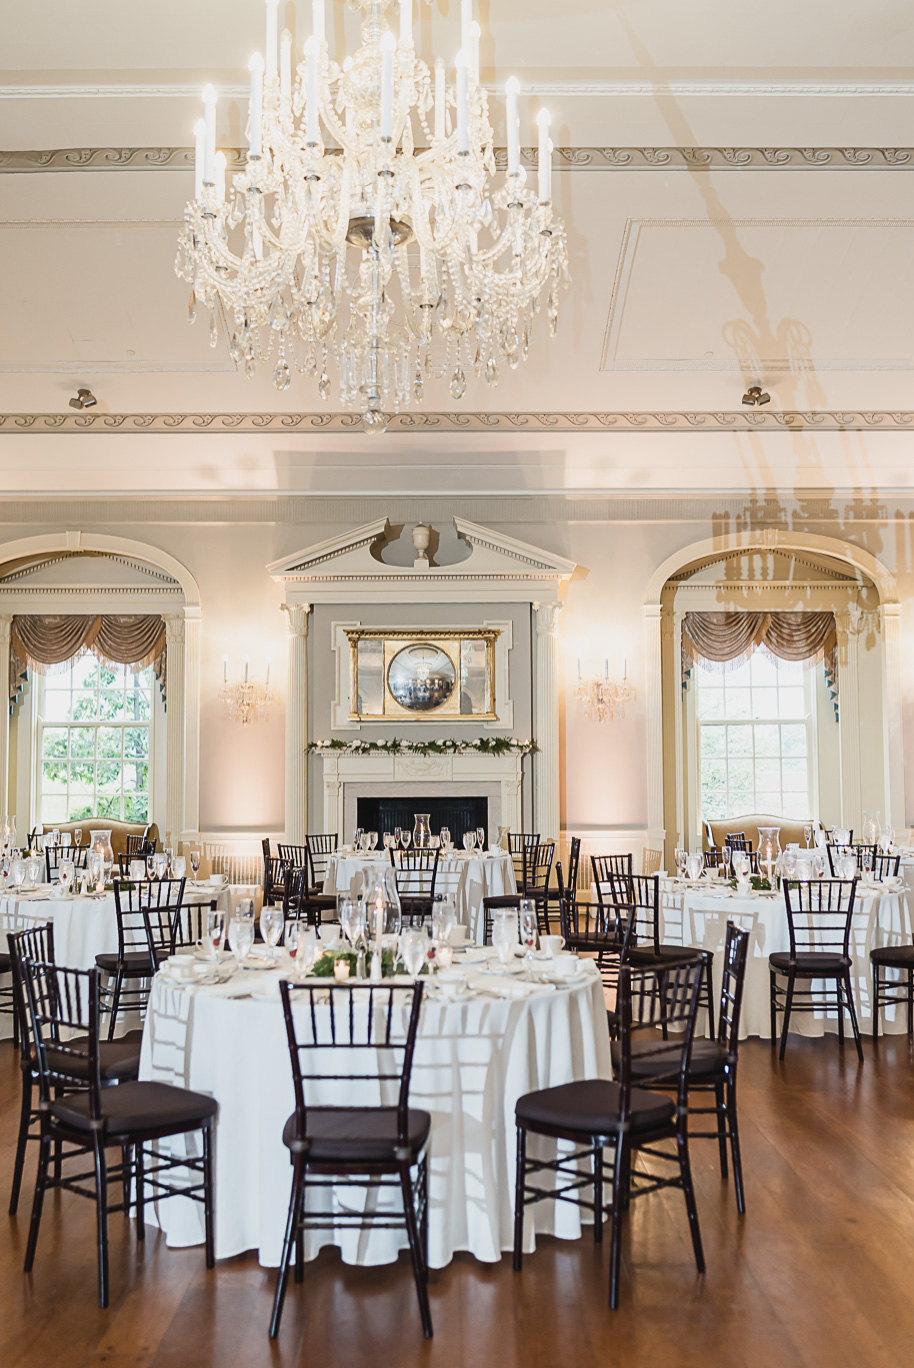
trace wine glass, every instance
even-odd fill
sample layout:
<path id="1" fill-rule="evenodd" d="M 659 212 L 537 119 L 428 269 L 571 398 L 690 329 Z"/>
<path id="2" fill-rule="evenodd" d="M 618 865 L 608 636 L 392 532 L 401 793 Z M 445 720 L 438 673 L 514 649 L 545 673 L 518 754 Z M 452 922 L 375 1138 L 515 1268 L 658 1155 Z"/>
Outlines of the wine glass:
<path id="1" fill-rule="evenodd" d="M 443 825 L 439 832 L 439 836 L 442 848 L 447 849 L 451 840 L 451 834 L 449 828 Z"/>
<path id="2" fill-rule="evenodd" d="M 103 865 L 102 858 L 96 850 L 90 850 L 87 855 L 86 868 L 89 880 L 93 888 L 97 885 L 102 871 Z"/>
<path id="3" fill-rule="evenodd" d="M 810 848 L 812 833 L 812 824 L 806 823 L 803 828 L 806 849 Z"/>
<path id="4" fill-rule="evenodd" d="M 820 850 L 814 857 L 813 864 L 816 877 L 820 879 L 824 877 L 826 869 L 826 855 Z"/>
<path id="5" fill-rule="evenodd" d="M 206 916 L 204 938 L 204 945 L 208 958 L 217 961 L 221 952 L 225 931 L 225 920 L 222 912 L 218 909 L 207 909 Z"/>
<path id="6" fill-rule="evenodd" d="M 484 828 L 480 826 L 476 830 L 476 841 L 477 847 L 481 850 L 485 850 L 485 838 L 486 834 Z"/>
<path id="7" fill-rule="evenodd" d="M 59 870 L 59 883 L 61 891 L 64 897 L 69 897 L 75 876 L 75 869 L 74 862 L 68 859 L 60 861 Z"/>
<path id="8" fill-rule="evenodd" d="M 25 861 L 17 854 L 13 859 L 11 865 L 11 870 L 14 884 L 17 892 L 21 891 L 26 875 Z"/>
<path id="9" fill-rule="evenodd" d="M 80 848 L 82 840 L 83 833 L 81 828 L 77 826 L 73 833 L 73 843 L 77 850 Z"/>
<path id="10" fill-rule="evenodd" d="M 384 849 L 389 850 L 393 842 L 393 835 L 389 832 L 384 832 L 382 840 Z"/>
<path id="11" fill-rule="evenodd" d="M 151 882 L 155 876 L 156 868 L 156 857 L 154 854 L 146 855 L 146 871 L 147 879 Z"/>
<path id="12" fill-rule="evenodd" d="M 44 862 L 37 855 L 33 855 L 28 858 L 27 864 L 28 882 L 32 887 L 36 887 L 40 878 Z"/>
<path id="13" fill-rule="evenodd" d="M 269 950 L 269 957 L 271 964 L 275 959 L 275 950 L 283 933 L 284 923 L 282 908 L 265 905 L 261 911 L 259 920 L 261 935 Z"/>
<path id="14" fill-rule="evenodd" d="M 416 977 L 419 973 L 426 958 L 427 952 L 427 936 L 424 931 L 416 928 L 411 928 L 401 933 L 399 940 L 400 953 L 407 974 L 412 977 Z"/>
<path id="15" fill-rule="evenodd" d="M 154 865 L 155 875 L 160 881 L 166 877 L 168 862 L 168 857 L 166 853 L 161 852 L 154 855 Z"/>
<path id="16" fill-rule="evenodd" d="M 537 936 L 537 922 L 536 905 L 534 901 L 529 899 L 522 899 L 520 903 L 521 923 L 521 939 L 526 948 L 526 958 L 528 971 L 532 966 L 532 962 Z"/>
<path id="17" fill-rule="evenodd" d="M 201 853 L 199 849 L 192 849 L 190 853 L 190 862 L 194 880 L 196 880 L 199 871 L 201 860 Z"/>
<path id="18" fill-rule="evenodd" d="M 684 881 L 688 860 L 688 853 L 683 847 L 676 847 L 674 855 L 676 865 L 679 879 Z"/>
<path id="19" fill-rule="evenodd" d="M 243 964 L 253 946 L 254 936 L 253 916 L 235 914 L 231 919 L 228 926 L 228 940 L 239 967 Z"/>
<path id="20" fill-rule="evenodd" d="M 720 856 L 720 861 L 723 872 L 724 881 L 729 881 L 730 877 L 731 852 L 731 848 L 725 843 L 721 849 Z"/>
<path id="21" fill-rule="evenodd" d="M 475 831 L 468 831 L 463 834 L 463 848 L 468 852 L 474 849 L 476 844 L 476 832 Z"/>
<path id="22" fill-rule="evenodd" d="M 338 911 L 340 926 L 350 945 L 354 945 L 357 933 L 359 907 L 357 900 L 345 896 L 340 902 Z"/>
<path id="23" fill-rule="evenodd" d="M 364 830 L 358 826 L 354 830 L 352 844 L 354 853 L 360 849 L 361 839 Z"/>
<path id="24" fill-rule="evenodd" d="M 393 832 L 393 840 L 395 848 L 399 848 L 401 844 L 402 828 L 398 826 L 395 826 Z"/>
<path id="25" fill-rule="evenodd" d="M 407 828 L 403 828 L 401 831 L 401 840 L 403 849 L 408 851 L 412 840 L 412 832 Z"/>
<path id="26" fill-rule="evenodd" d="M 378 844 L 379 835 L 377 831 L 370 831 L 369 836 L 370 848 L 372 851 L 376 849 Z"/>
<path id="27" fill-rule="evenodd" d="M 782 857 L 783 868 L 785 876 L 789 881 L 795 877 L 797 869 L 797 851 L 793 849 L 788 848 L 784 853 Z"/>

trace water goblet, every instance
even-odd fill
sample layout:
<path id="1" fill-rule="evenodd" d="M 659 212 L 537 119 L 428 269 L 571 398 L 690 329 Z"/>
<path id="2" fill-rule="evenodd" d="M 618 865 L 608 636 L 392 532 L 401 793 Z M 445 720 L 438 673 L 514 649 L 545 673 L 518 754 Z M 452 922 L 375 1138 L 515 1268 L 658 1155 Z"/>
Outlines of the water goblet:
<path id="1" fill-rule="evenodd" d="M 496 918 L 493 927 L 492 938 L 499 961 L 503 967 L 512 962 L 514 955 L 514 948 L 517 943 L 517 930 L 516 919 L 512 913 L 511 919 L 504 917 Z"/>
<path id="2" fill-rule="evenodd" d="M 186 857 L 182 856 L 178 856 L 173 859 L 172 869 L 173 877 L 177 879 L 181 879 L 185 877 L 186 873 Z"/>
<path id="3" fill-rule="evenodd" d="M 81 844 L 83 833 L 81 827 L 76 827 L 73 833 L 73 843 L 78 851 Z"/>
<path id="4" fill-rule="evenodd" d="M 813 861 L 814 869 L 817 878 L 821 879 L 824 877 L 826 868 L 826 855 L 820 851 L 815 856 Z"/>
<path id="5" fill-rule="evenodd" d="M 449 828 L 444 826 L 440 829 L 439 836 L 441 847 L 445 849 L 449 848 L 451 840 L 451 834 Z"/>
<path id="6" fill-rule="evenodd" d="M 44 863 L 38 855 L 31 855 L 27 862 L 27 868 L 28 882 L 32 887 L 36 887 L 40 878 Z"/>
<path id="7" fill-rule="evenodd" d="M 393 835 L 389 832 L 384 832 L 382 840 L 384 849 L 389 850 L 393 842 Z"/>
<path id="8" fill-rule="evenodd" d="M 476 828 L 476 841 L 477 847 L 481 850 L 485 850 L 485 830 L 482 826 Z"/>
<path id="9" fill-rule="evenodd" d="M 401 933 L 399 940 L 399 951 L 407 974 L 411 977 L 417 977 L 426 959 L 428 939 L 424 931 L 416 928 L 411 928 Z"/>
<path id="10" fill-rule="evenodd" d="M 13 859 L 11 865 L 11 871 L 14 885 L 17 891 L 21 891 L 26 875 L 25 861 L 17 854 Z"/>
<path id="11" fill-rule="evenodd" d="M 103 864 L 102 857 L 94 850 L 90 850 L 87 855 L 86 864 L 86 869 L 89 881 L 94 888 L 97 884 L 101 875 L 103 868 Z"/>
<path id="12" fill-rule="evenodd" d="M 468 831 L 463 834 L 463 847 L 468 852 L 475 848 L 476 842 L 476 831 Z"/>
<path id="13" fill-rule="evenodd" d="M 393 840 L 395 848 L 399 848 L 401 844 L 402 828 L 398 826 L 395 826 L 393 832 Z"/>
<path id="14" fill-rule="evenodd" d="M 532 961 L 537 939 L 537 915 L 535 902 L 530 899 L 521 899 L 520 904 L 521 939 L 526 948 L 526 959 L 528 971 L 532 966 Z"/>
<path id="15" fill-rule="evenodd" d="M 401 832 L 401 840 L 403 849 L 408 851 L 412 840 L 412 832 L 407 828 L 403 828 Z"/>
<path id="16" fill-rule="evenodd" d="M 721 849 L 720 856 L 721 866 L 723 870 L 723 876 L 725 881 L 729 881 L 730 876 L 731 848 L 725 843 Z"/>
<path id="17" fill-rule="evenodd" d="M 688 860 L 688 853 L 683 847 L 676 847 L 674 855 L 675 863 L 680 881 L 684 879 Z"/>
<path id="18" fill-rule="evenodd" d="M 147 879 L 151 882 L 155 876 L 156 868 L 156 857 L 154 854 L 146 855 L 146 871 Z"/>
<path id="19" fill-rule="evenodd" d="M 812 824 L 806 823 L 803 828 L 806 849 L 807 848 L 809 850 L 812 836 Z"/>
<path id="20" fill-rule="evenodd" d="M 378 831 L 369 831 L 369 844 L 372 851 L 378 846 Z"/>
<path id="21" fill-rule="evenodd" d="M 352 842 L 353 851 L 358 851 L 361 846 L 361 841 L 363 830 L 361 827 L 357 826 L 354 830 Z"/>
<path id="22" fill-rule="evenodd" d="M 236 913 L 231 919 L 228 926 L 228 940 L 239 967 L 243 964 L 253 946 L 254 936 L 253 918 L 248 916 Z"/>
<path id="23" fill-rule="evenodd" d="M 283 912 L 281 907 L 272 907 L 264 905 L 260 914 L 260 929 L 262 937 L 268 947 L 271 964 L 275 959 L 275 950 L 283 933 L 284 925 Z"/>
<path id="24" fill-rule="evenodd" d="M 354 945 L 356 936 L 358 920 L 358 901 L 349 897 L 344 897 L 338 903 L 338 914 L 340 927 L 350 944 Z"/>
<path id="25" fill-rule="evenodd" d="M 190 862 L 193 876 L 195 880 L 199 871 L 201 860 L 201 853 L 199 849 L 192 849 L 190 853 Z"/>
<path id="26" fill-rule="evenodd" d="M 168 855 L 164 852 L 159 852 L 154 857 L 154 867 L 155 875 L 161 882 L 166 876 L 168 865 Z"/>

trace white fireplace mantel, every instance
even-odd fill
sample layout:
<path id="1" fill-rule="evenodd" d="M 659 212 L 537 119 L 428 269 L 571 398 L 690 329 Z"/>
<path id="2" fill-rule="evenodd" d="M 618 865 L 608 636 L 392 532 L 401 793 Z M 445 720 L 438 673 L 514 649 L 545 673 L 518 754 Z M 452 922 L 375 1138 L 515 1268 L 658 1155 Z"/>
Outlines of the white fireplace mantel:
<path id="1" fill-rule="evenodd" d="M 290 652 L 289 701 L 287 708 L 287 840 L 299 842 L 308 829 L 305 737 L 308 615 L 315 604 L 342 605 L 440 603 L 528 603 L 535 614 L 536 640 L 533 681 L 536 753 L 533 765 L 533 826 L 541 835 L 559 836 L 559 708 L 555 626 L 564 589 L 577 567 L 573 561 L 455 516 L 453 527 L 469 553 L 457 563 L 439 565 L 431 563 L 419 547 L 413 565 L 388 564 L 381 554 L 394 532 L 385 517 L 270 564 L 267 570 L 282 587 L 293 640 Z M 324 760 L 324 830 L 342 832 L 346 818 L 341 787 L 358 782 L 342 765 L 393 765 L 397 771 L 380 769 L 361 782 L 448 784 L 471 782 L 493 784 L 502 811 L 497 823 L 522 829 L 520 801 L 520 760 L 516 757 L 464 757 L 349 757 Z M 478 768 L 481 762 L 512 767 L 489 771 L 486 780 Z M 324 736 L 331 718 L 318 724 Z"/>
<path id="2" fill-rule="evenodd" d="M 489 799 L 489 829 L 505 825 L 516 831 L 522 828 L 521 796 L 523 773 L 523 755 L 513 752 L 499 756 L 466 754 L 436 756 L 402 755 L 365 755 L 334 752 L 323 754 L 324 832 L 336 831 L 340 840 L 348 839 L 355 825 L 356 799 L 361 796 L 415 797 L 484 796 Z"/>

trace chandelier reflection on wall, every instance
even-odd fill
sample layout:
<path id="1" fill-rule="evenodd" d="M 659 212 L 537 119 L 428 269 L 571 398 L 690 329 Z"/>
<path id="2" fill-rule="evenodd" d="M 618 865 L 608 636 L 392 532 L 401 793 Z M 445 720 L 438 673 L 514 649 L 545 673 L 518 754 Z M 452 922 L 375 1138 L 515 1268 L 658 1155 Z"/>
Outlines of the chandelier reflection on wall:
<path id="1" fill-rule="evenodd" d="M 582 674 L 581 662 L 579 658 L 578 663 L 578 680 L 575 690 L 575 697 L 582 704 L 585 714 L 589 720 L 601 723 L 613 719 L 617 709 L 624 720 L 625 714 L 625 706 L 635 698 L 635 692 L 627 679 L 627 659 L 624 666 L 622 683 L 609 680 L 609 660 L 604 661 L 604 673 L 602 677 L 595 675 L 585 678 Z"/>
<path id="2" fill-rule="evenodd" d="M 266 661 L 266 675 L 264 684 L 251 680 L 249 660 L 245 659 L 243 677 L 233 684 L 228 683 L 228 656 L 223 657 L 224 675 L 223 685 L 218 697 L 226 706 L 230 720 L 246 725 L 269 720 L 268 710 L 277 701 L 270 687 L 270 661 Z"/>
<path id="3" fill-rule="evenodd" d="M 432 70 L 416 53 L 413 40 L 413 0 L 399 0 L 399 38 L 387 24 L 396 0 L 347 0 L 363 14 L 360 47 L 340 64 L 330 54 L 325 34 L 325 0 L 313 0 L 313 28 L 302 63 L 293 68 L 291 35 L 286 29 L 277 41 L 277 0 L 266 0 L 266 52 L 252 56 L 247 163 L 226 189 L 226 157 L 215 149 L 216 90 L 206 86 L 203 117 L 196 126 L 196 194 L 186 209 L 175 271 L 192 284 L 191 319 L 199 301 L 210 310 L 211 345 L 218 343 L 216 304 L 220 303 L 231 330 L 230 355 L 252 378 L 259 363 L 270 364 L 276 389 L 287 391 L 295 371 L 317 378 L 320 397 L 330 399 L 335 383 L 341 405 L 361 411 L 366 431 L 383 431 L 389 414 L 421 402 L 427 381 L 448 376 L 452 399 L 463 397 L 469 372 L 497 385 L 502 365 L 514 368 L 527 357 L 535 315 L 545 294 L 550 331 L 555 334 L 560 286 L 568 279 L 566 238 L 551 203 L 550 115 L 539 110 L 537 191 L 528 187 L 520 158 L 517 80 L 506 82 L 507 170 L 497 175 L 487 95 L 479 80 L 479 25 L 472 18 L 472 0 L 461 0 L 462 48 L 450 73 L 439 56 Z"/>

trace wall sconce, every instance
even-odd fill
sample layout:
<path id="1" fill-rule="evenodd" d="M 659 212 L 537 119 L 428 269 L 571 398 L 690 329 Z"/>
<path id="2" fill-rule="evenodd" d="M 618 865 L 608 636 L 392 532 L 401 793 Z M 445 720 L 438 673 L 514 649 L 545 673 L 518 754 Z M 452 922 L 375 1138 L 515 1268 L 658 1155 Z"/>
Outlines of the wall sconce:
<path id="1" fill-rule="evenodd" d="M 227 707 L 230 720 L 246 725 L 262 721 L 269 721 L 268 708 L 276 702 L 275 696 L 270 688 L 270 660 L 266 661 L 266 678 L 263 684 L 250 680 L 249 658 L 245 657 L 243 678 L 230 686 L 228 679 L 228 657 L 224 655 L 224 681 L 218 697 Z"/>
<path id="2" fill-rule="evenodd" d="M 611 681 L 609 675 L 609 659 L 605 659 L 603 678 L 595 674 L 586 678 L 582 675 L 581 659 L 577 658 L 578 680 L 574 695 L 582 704 L 586 716 L 590 720 L 602 723 L 607 720 L 613 720 L 617 708 L 623 720 L 625 716 L 625 705 L 635 698 L 635 690 L 627 683 L 627 658 L 624 662 L 623 673 L 623 681 L 619 683 Z"/>

